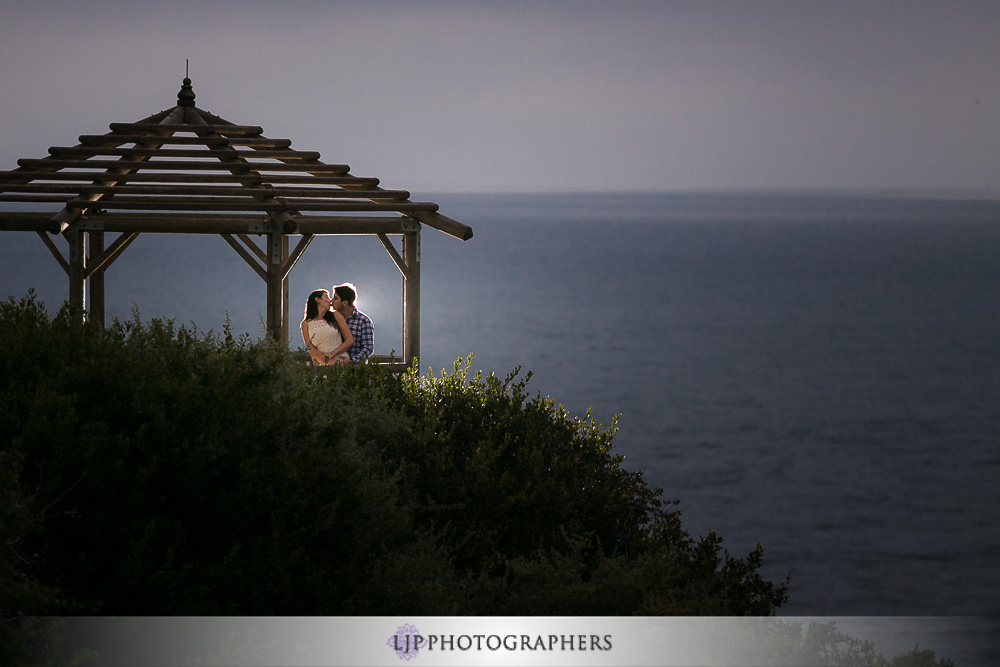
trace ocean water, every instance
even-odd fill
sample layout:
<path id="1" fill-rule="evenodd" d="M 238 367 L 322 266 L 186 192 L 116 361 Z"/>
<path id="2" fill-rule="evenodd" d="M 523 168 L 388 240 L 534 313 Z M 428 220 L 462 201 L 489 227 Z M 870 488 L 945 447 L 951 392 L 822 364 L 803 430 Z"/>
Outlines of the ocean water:
<path id="1" fill-rule="evenodd" d="M 668 499 L 679 499 L 685 527 L 695 536 L 716 530 L 732 554 L 743 557 L 759 542 L 765 549 L 764 574 L 777 581 L 791 574 L 791 599 L 780 613 L 791 616 L 1000 616 L 1000 489 L 1000 200 L 982 199 L 768 194 L 414 195 L 440 203 L 442 212 L 473 227 L 476 236 L 464 243 L 427 228 L 422 236 L 422 368 L 436 373 L 473 352 L 473 367 L 502 376 L 517 366 L 534 374 L 529 386 L 581 416 L 588 409 L 604 425 L 619 414 L 616 450 Z M 141 236 L 107 273 L 108 312 L 114 316 L 168 317 L 218 331 L 228 318 L 234 330 L 261 336 L 265 285 L 218 237 Z M 311 289 L 351 279 L 360 287 L 359 306 L 376 320 L 376 351 L 400 350 L 400 274 L 373 238 L 317 238 L 291 274 L 293 345 L 300 306 Z M 5 233 L 0 248 L 0 296 L 22 296 L 31 287 L 53 311 L 66 295 L 66 278 L 34 234 Z"/>

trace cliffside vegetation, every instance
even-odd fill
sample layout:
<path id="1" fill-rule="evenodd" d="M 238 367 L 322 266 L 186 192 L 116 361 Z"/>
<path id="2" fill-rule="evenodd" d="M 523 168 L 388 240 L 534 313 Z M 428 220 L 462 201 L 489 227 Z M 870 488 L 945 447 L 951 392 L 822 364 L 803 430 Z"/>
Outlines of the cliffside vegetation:
<path id="1" fill-rule="evenodd" d="M 680 513 L 613 452 L 613 428 L 572 417 L 547 397 L 528 395 L 527 377 L 470 374 L 467 360 L 441 376 L 394 375 L 374 366 L 321 370 L 290 360 L 287 351 L 266 341 L 196 331 L 165 321 L 117 321 L 104 333 L 83 325 L 65 308 L 52 318 L 30 297 L 0 305 L 0 432 L 5 596 L 9 613 L 189 614 L 605 614 L 768 615 L 786 599 L 786 587 L 760 578 L 761 548 L 740 559 L 725 552 L 718 536 L 691 537 L 682 529 Z"/>
<path id="2" fill-rule="evenodd" d="M 759 574 L 763 549 L 739 557 L 729 554 L 716 534 L 693 538 L 682 528 L 680 512 L 613 451 L 614 430 L 568 414 L 550 398 L 529 394 L 526 377 L 471 374 L 467 359 L 439 376 L 395 375 L 375 366 L 320 370 L 291 359 L 286 348 L 226 332 L 205 334 L 167 321 L 118 321 L 101 333 L 65 308 L 52 317 L 30 296 L 0 303 L 0 604 L 3 617 L 70 615 L 769 615 L 787 599 L 787 583 L 766 582 Z"/>
<path id="3" fill-rule="evenodd" d="M 81 316 L 65 308 L 52 317 L 30 296 L 0 304 L 0 664 L 86 663 L 91 653 L 61 646 L 55 616 L 618 615 L 770 615 L 787 600 L 788 582 L 774 583 L 761 578 L 762 547 L 740 558 L 729 554 L 716 534 L 693 538 L 682 528 L 680 512 L 613 451 L 614 429 L 572 416 L 547 397 L 529 394 L 526 377 L 471 374 L 468 359 L 438 376 L 396 375 L 376 366 L 317 369 L 295 360 L 280 344 L 174 326 L 171 321 L 117 321 L 103 333 L 81 323 Z M 782 643 L 786 656 L 835 656 L 839 664 L 952 665 L 919 648 L 889 663 L 865 644 L 825 626 L 813 626 Z"/>

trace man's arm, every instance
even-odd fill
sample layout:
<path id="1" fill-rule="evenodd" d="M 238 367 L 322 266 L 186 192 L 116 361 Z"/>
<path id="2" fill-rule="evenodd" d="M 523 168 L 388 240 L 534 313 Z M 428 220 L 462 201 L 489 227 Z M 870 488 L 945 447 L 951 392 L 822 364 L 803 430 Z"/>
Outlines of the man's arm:
<path id="1" fill-rule="evenodd" d="M 354 361 L 363 361 L 372 355 L 374 351 L 374 328 L 371 319 L 367 319 L 362 322 L 360 337 L 360 349 L 357 354 L 358 358 Z"/>

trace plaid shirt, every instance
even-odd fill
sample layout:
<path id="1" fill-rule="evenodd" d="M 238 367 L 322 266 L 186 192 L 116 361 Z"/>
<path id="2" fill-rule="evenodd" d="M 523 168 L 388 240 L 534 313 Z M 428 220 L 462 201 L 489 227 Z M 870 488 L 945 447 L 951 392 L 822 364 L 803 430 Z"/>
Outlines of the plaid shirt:
<path id="1" fill-rule="evenodd" d="M 349 357 L 356 363 L 366 359 L 374 352 L 374 326 L 372 320 L 366 315 L 355 308 L 353 313 L 346 321 L 354 340 L 353 344 L 347 351 Z"/>

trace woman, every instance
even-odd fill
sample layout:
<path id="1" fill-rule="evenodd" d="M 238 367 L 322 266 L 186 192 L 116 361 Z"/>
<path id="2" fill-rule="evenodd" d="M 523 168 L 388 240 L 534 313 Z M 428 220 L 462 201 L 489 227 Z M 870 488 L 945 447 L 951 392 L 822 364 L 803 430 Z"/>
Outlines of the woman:
<path id="1" fill-rule="evenodd" d="M 339 313 L 330 309 L 331 299 L 328 291 L 324 289 L 312 291 L 306 302 L 304 318 L 301 324 L 303 339 L 314 365 L 342 365 L 350 362 L 346 351 L 353 345 L 353 337 L 343 316 Z"/>

